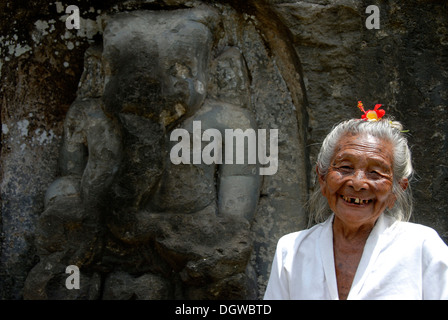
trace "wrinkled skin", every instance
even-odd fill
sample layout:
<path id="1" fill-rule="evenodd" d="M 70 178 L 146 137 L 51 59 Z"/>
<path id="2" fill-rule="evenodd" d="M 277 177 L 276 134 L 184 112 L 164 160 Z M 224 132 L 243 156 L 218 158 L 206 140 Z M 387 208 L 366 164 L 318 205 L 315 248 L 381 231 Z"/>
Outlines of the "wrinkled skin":
<path id="1" fill-rule="evenodd" d="M 393 147 L 391 143 L 371 136 L 347 136 L 342 138 L 332 160 L 331 166 L 325 179 L 320 179 L 322 193 L 327 199 L 330 207 L 336 216 L 336 220 L 341 220 L 345 225 L 354 227 L 366 224 L 372 225 L 383 211 L 387 208 L 392 208 L 396 199 L 392 192 L 393 176 Z M 365 203 L 359 204 L 346 202 L 345 198 L 358 198 Z"/>

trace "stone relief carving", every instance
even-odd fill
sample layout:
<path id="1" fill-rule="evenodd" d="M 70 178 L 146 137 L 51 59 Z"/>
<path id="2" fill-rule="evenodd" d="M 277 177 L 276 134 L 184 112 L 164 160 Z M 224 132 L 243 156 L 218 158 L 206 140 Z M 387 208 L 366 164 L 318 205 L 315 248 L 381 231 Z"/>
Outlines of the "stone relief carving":
<path id="1" fill-rule="evenodd" d="M 72 299 L 167 299 L 171 298 L 210 299 L 243 298 L 254 297 L 255 280 L 248 263 L 253 249 L 253 237 L 250 228 L 256 210 L 261 182 L 257 164 L 171 164 L 169 150 L 173 143 L 168 134 L 178 126 L 193 133 L 192 121 L 201 121 L 202 129 L 213 128 L 222 132 L 226 129 L 255 129 L 257 125 L 251 108 L 250 81 L 245 61 L 238 48 L 230 46 L 214 58 L 215 30 L 220 19 L 214 10 L 207 8 L 166 11 L 138 11 L 118 13 L 106 19 L 102 46 L 93 46 L 86 51 L 85 66 L 77 96 L 66 117 L 60 163 L 61 176 L 47 190 L 45 209 L 39 220 L 36 240 L 40 261 L 29 274 L 25 288 L 25 298 Z M 65 267 L 74 264 L 81 269 L 81 289 L 69 291 L 64 285 Z"/>

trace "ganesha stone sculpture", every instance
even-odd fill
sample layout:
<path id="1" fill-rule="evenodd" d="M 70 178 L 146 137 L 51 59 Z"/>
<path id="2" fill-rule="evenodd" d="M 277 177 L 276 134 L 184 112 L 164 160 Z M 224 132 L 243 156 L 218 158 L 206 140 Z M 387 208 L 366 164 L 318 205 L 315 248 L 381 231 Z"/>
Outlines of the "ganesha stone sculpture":
<path id="1" fill-rule="evenodd" d="M 93 45 L 86 51 L 84 72 L 81 78 L 77 96 L 66 116 L 60 160 L 60 176 L 47 190 L 45 210 L 40 216 L 36 234 L 36 244 L 40 260 L 28 275 L 24 296 L 29 299 L 229 299 L 253 297 L 254 277 L 248 265 L 254 245 L 250 227 L 256 211 L 261 181 L 259 163 L 206 163 L 174 164 L 170 158 L 170 150 L 176 142 L 169 139 L 172 131 L 181 128 L 193 134 L 193 124 L 199 121 L 202 130 L 215 129 L 223 133 L 227 129 L 256 129 L 257 125 L 251 109 L 250 82 L 243 56 L 237 48 L 230 46 L 218 52 L 216 47 L 220 16 L 210 7 L 161 11 L 142 10 L 118 13 L 104 18 L 102 44 Z M 68 290 L 65 284 L 67 265 L 76 265 L 80 271 L 80 290 Z"/>

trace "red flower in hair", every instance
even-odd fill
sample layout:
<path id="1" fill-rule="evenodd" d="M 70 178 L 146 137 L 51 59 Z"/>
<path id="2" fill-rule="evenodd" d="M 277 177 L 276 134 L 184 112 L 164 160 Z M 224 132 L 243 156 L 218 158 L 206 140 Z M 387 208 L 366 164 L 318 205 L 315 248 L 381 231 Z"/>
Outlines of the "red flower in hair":
<path id="1" fill-rule="evenodd" d="M 364 108 L 364 107 L 361 101 L 358 101 L 358 107 L 364 114 L 362 115 L 362 119 L 366 121 L 377 121 L 381 119 L 385 114 L 385 110 L 379 109 L 382 105 L 380 104 L 376 104 L 373 110 L 369 110 L 365 111 Z"/>

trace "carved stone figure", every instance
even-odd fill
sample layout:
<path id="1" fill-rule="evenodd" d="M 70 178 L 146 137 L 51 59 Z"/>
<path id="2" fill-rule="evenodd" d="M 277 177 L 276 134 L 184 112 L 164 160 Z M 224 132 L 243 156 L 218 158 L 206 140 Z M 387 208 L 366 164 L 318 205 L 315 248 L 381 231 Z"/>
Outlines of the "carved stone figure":
<path id="1" fill-rule="evenodd" d="M 41 260 L 29 274 L 25 289 L 25 298 L 98 299 L 165 299 L 170 298 L 217 299 L 254 297 L 254 278 L 247 268 L 253 245 L 250 226 L 256 210 L 261 181 L 257 164 L 173 164 L 169 159 L 170 133 L 174 128 L 184 128 L 193 134 L 192 121 L 200 121 L 203 129 L 255 129 L 257 125 L 250 106 L 249 79 L 244 59 L 237 47 L 228 47 L 215 58 L 215 29 L 219 20 L 215 11 L 206 7 L 168 11 L 138 11 L 118 13 L 106 19 L 102 48 L 93 45 L 86 53 L 85 67 L 77 97 L 67 115 L 60 161 L 61 176 L 47 190 L 45 210 L 40 217 L 36 242 Z M 81 269 L 81 290 L 68 290 L 65 286 L 65 267 L 72 264 Z"/>

